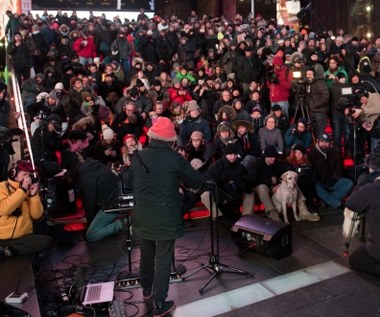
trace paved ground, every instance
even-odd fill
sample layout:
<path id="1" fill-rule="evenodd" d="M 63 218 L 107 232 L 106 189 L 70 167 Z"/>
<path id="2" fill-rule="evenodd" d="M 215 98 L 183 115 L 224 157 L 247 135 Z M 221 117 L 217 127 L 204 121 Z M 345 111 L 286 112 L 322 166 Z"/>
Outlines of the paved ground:
<path id="1" fill-rule="evenodd" d="M 380 279 L 375 278 L 350 271 L 347 264 L 347 258 L 343 257 L 344 241 L 341 237 L 340 229 L 343 218 L 340 212 L 326 208 L 321 214 L 321 220 L 317 222 L 292 222 L 293 242 L 293 251 L 291 255 L 280 260 L 273 259 L 259 252 L 248 251 L 241 253 L 235 243 L 231 239 L 230 231 L 221 225 L 220 230 L 219 248 L 220 262 L 250 272 L 254 277 L 226 273 L 222 273 L 205 288 L 204 293 L 200 294 L 199 290 L 210 277 L 208 270 L 203 269 L 181 283 L 174 275 L 168 298 L 175 300 L 178 307 L 173 315 L 178 317 L 197 316 L 292 316 L 380 316 Z M 53 295 L 47 290 L 53 285 L 55 290 L 67 288 L 73 283 L 73 273 L 78 263 L 84 263 L 86 270 L 86 279 L 92 281 L 118 280 L 118 273 L 131 270 L 133 275 L 138 277 L 138 260 L 139 254 L 137 240 L 132 242 L 130 267 L 128 263 L 127 241 L 124 235 L 119 235 L 94 244 L 87 244 L 82 240 L 73 247 L 59 247 L 33 267 L 40 272 L 37 276 L 40 303 Z M 210 260 L 210 232 L 208 219 L 193 220 L 193 226 L 187 229 L 184 237 L 177 240 L 175 260 L 176 266 L 184 265 L 187 269 L 186 276 Z M 151 316 L 152 304 L 143 302 L 141 288 L 133 287 L 136 280 L 132 280 L 127 288 L 116 292 L 115 296 L 126 301 L 129 316 Z M 351 241 L 350 252 L 362 243 L 356 237 Z M 98 312 L 96 316 L 101 316 L 103 312 Z"/>

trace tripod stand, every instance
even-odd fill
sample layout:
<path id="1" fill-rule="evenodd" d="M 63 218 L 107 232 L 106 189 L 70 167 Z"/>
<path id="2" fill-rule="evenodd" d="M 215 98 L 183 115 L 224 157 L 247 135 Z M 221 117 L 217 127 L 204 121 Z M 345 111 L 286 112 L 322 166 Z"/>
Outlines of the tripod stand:
<path id="1" fill-rule="evenodd" d="M 203 295 L 207 286 L 211 283 L 214 278 L 219 277 L 223 273 L 238 274 L 253 277 L 253 274 L 220 262 L 219 245 L 219 220 L 216 216 L 216 220 L 214 224 L 213 217 L 213 197 L 215 197 L 214 200 L 217 201 L 216 196 L 218 190 L 216 186 L 215 182 L 211 181 L 210 184 L 209 198 L 210 210 L 209 222 L 210 224 L 210 234 L 211 252 L 208 263 L 204 264 L 193 272 L 187 276 L 182 279 L 184 281 L 201 271 L 202 269 L 206 269 L 212 275 L 206 282 L 199 290 L 199 294 Z M 215 203 L 215 214 L 217 215 L 218 209 Z M 223 270 L 228 268 L 228 271 Z M 213 230 L 215 225 L 215 231 Z"/>
<path id="2" fill-rule="evenodd" d="M 360 239 L 363 243 L 364 239 L 365 227 L 365 218 L 364 214 L 360 215 L 356 212 L 354 212 L 352 217 L 348 235 L 345 242 L 343 255 L 345 256 L 349 256 L 349 252 L 348 251 L 351 241 L 356 222 L 359 221 L 359 225 Z"/>
<path id="3" fill-rule="evenodd" d="M 296 94 L 295 98 L 296 102 L 296 107 L 294 115 L 294 124 L 298 123 L 297 122 L 298 117 L 301 113 L 301 118 L 306 118 L 308 126 L 307 128 L 310 132 L 312 136 L 313 141 L 314 145 L 316 141 L 314 133 L 314 130 L 308 107 L 305 100 L 306 96 L 306 88 L 305 83 L 301 80 L 297 83 L 296 90 Z"/>
<path id="4" fill-rule="evenodd" d="M 365 216 L 359 216 L 358 212 L 354 212 L 351 221 L 349 232 L 344 245 L 344 255 L 348 257 L 348 251 L 352 237 L 356 222 L 358 222 L 360 239 L 364 242 L 365 228 Z M 349 137 L 347 143 L 352 139 L 353 143 L 353 151 L 352 156 L 353 154 L 354 172 L 354 183 L 357 184 L 358 177 L 357 168 L 358 167 L 357 160 L 357 136 L 358 122 L 355 120 L 351 120 L 351 129 Z M 348 144 L 345 145 L 348 147 Z"/>
<path id="5" fill-rule="evenodd" d="M 310 124 L 310 116 L 309 111 L 303 96 L 296 96 L 296 107 L 294 117 L 294 122 L 296 122 L 299 112 L 301 112 L 302 118 L 306 118 L 308 120 L 309 126 Z"/>

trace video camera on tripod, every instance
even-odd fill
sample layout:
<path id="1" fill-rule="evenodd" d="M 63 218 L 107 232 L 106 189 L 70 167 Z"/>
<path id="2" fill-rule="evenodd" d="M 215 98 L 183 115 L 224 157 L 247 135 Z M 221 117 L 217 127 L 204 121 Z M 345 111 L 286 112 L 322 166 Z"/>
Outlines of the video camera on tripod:
<path id="1" fill-rule="evenodd" d="M 292 72 L 293 79 L 297 80 L 296 81 L 296 84 L 293 90 L 295 94 L 296 110 L 295 108 L 294 118 L 296 121 L 300 113 L 302 118 L 306 118 L 308 123 L 308 128 L 312 131 L 311 120 L 308 107 L 306 101 L 306 96 L 308 92 L 308 82 L 300 70 L 296 70 Z"/>
<path id="2" fill-rule="evenodd" d="M 296 79 L 296 86 L 294 87 L 295 97 L 296 95 L 296 100 L 304 100 L 305 96 L 306 98 L 307 88 L 307 80 L 306 78 L 302 76 L 302 72 L 300 71 L 293 71 L 292 74 L 293 78 Z"/>

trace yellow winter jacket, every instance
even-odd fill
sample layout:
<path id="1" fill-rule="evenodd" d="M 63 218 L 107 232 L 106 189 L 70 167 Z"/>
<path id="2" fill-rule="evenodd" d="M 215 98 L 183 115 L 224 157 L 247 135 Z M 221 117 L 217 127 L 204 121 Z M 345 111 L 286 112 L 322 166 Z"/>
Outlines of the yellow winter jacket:
<path id="1" fill-rule="evenodd" d="M 25 193 L 18 182 L 9 179 L 0 183 L 0 239 L 4 240 L 12 238 L 19 238 L 29 234 L 33 233 L 33 225 L 32 221 L 40 218 L 43 214 L 43 206 L 40 198 L 38 194 L 32 197 L 29 196 L 29 190 Z M 17 217 L 11 215 L 19 206 L 21 209 L 21 215 Z M 11 235 L 14 230 L 13 236 Z"/>

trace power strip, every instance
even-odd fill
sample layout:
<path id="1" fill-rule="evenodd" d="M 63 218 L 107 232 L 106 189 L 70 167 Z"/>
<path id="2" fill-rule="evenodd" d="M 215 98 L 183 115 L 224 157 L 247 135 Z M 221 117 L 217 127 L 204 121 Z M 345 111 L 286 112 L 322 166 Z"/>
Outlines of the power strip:
<path id="1" fill-rule="evenodd" d="M 128 316 L 126 308 L 126 306 L 123 300 L 113 300 L 108 309 L 109 313 L 109 317 L 126 317 Z"/>
<path id="2" fill-rule="evenodd" d="M 123 290 L 128 289 L 134 288 L 141 287 L 140 282 L 140 278 L 138 277 L 132 277 L 134 278 L 129 278 L 121 279 L 115 282 L 115 289 Z M 182 282 L 182 278 L 178 272 L 172 272 L 170 275 L 170 283 L 175 283 Z"/>
<path id="3" fill-rule="evenodd" d="M 12 293 L 8 295 L 5 299 L 5 302 L 9 304 L 19 304 L 23 303 L 28 297 L 28 294 L 25 292 L 12 292 Z"/>

